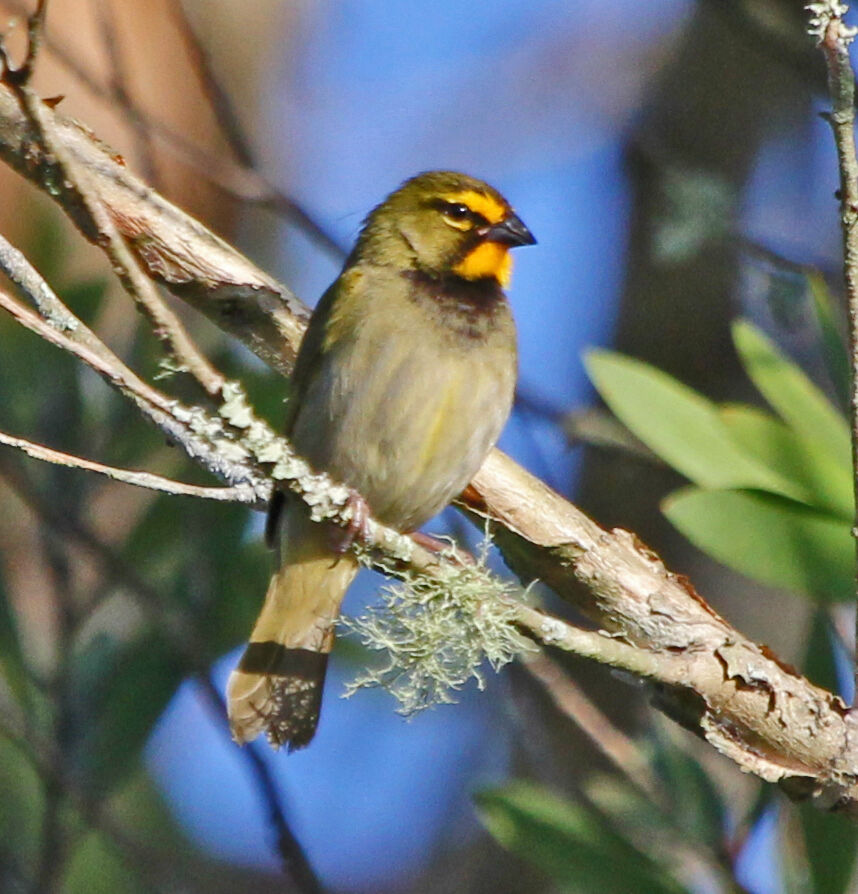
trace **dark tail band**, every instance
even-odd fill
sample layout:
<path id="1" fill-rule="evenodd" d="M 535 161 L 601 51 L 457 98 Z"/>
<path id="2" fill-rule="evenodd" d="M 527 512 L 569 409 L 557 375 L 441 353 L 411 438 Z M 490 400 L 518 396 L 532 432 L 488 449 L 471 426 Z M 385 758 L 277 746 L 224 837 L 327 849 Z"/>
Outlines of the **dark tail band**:
<path id="1" fill-rule="evenodd" d="M 259 721 L 271 744 L 276 747 L 285 746 L 291 751 L 306 746 L 314 735 L 319 719 L 328 654 L 301 648 L 288 648 L 274 641 L 250 642 L 237 668 L 238 675 L 246 675 L 248 683 L 255 677 L 265 678 L 265 685 L 256 691 L 264 696 L 256 706 Z"/>

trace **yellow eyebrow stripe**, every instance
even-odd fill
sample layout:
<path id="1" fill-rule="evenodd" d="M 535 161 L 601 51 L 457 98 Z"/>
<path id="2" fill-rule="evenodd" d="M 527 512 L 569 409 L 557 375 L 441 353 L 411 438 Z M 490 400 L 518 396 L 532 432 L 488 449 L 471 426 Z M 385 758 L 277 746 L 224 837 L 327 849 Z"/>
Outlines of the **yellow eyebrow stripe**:
<path id="1" fill-rule="evenodd" d="M 447 202 L 464 204 L 472 211 L 482 215 L 491 224 L 499 223 L 507 216 L 508 212 L 506 205 L 489 195 L 472 190 L 464 190 L 459 192 L 444 194 L 441 198 Z"/>

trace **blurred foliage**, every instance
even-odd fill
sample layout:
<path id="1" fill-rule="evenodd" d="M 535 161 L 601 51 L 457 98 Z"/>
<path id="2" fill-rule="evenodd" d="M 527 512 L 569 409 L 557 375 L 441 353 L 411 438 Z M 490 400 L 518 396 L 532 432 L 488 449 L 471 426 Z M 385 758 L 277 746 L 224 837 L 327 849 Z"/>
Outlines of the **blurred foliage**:
<path id="1" fill-rule="evenodd" d="M 84 472 L 35 463 L 5 449 L 0 452 L 0 483 L 4 496 L 4 517 L 0 526 L 0 734 L 0 891 L 131 892 L 158 890 L 183 859 L 193 859 L 202 890 L 221 874 L 215 863 L 196 855 L 149 784 L 141 798 L 142 748 L 182 680 L 208 672 L 212 661 L 237 644 L 252 622 L 269 563 L 258 537 L 247 535 L 249 512 L 243 507 L 156 494 L 93 478 Z M 56 448 L 126 467 L 153 469 L 178 479 L 216 483 L 137 416 L 135 409 L 68 356 L 4 317 L 0 318 L 0 429 Z M 105 279 L 67 280 L 65 253 L 52 224 L 47 222 L 33 234 L 34 262 L 76 314 L 104 335 L 125 360 L 151 378 L 159 373 L 158 346 L 144 327 L 117 326 Z M 255 373 L 250 384 L 260 403 L 275 416 L 284 389 L 278 378 Z M 176 377 L 170 389 L 200 399 L 187 383 Z M 243 360 L 226 354 L 222 366 L 239 368 Z M 148 829 L 145 839 L 121 830 Z M 138 793 L 129 805 L 128 790 Z M 127 813 L 129 825 L 116 820 Z"/>
<path id="2" fill-rule="evenodd" d="M 839 646 L 825 604 L 854 599 L 855 568 L 851 447 L 848 421 L 819 388 L 756 327 L 741 319 L 733 325 L 733 341 L 743 368 L 771 409 L 712 401 L 653 366 L 610 351 L 591 351 L 586 358 L 587 370 L 602 398 L 626 429 L 660 459 L 692 482 L 664 498 L 662 508 L 668 519 L 700 549 L 725 564 L 765 584 L 788 588 L 816 601 L 803 668 L 810 678 L 833 691 L 838 691 L 837 665 L 842 670 L 850 665 Z M 785 885 L 791 890 L 838 894 L 852 889 L 858 830 L 837 816 L 803 805 L 794 812 L 779 806 L 784 832 L 779 840 Z M 675 789 L 690 797 L 672 806 L 671 817 L 717 853 L 726 853 L 727 841 L 716 842 L 731 820 L 699 762 L 673 763 L 683 780 Z M 848 394 L 848 361 L 833 309 L 833 302 L 820 276 L 808 274 L 822 352 L 834 393 Z M 761 788 L 759 799 L 739 827 L 750 830 L 771 799 L 770 791 Z M 664 780 L 668 750 L 653 761 Z M 793 818 L 797 815 L 802 843 L 796 848 Z M 516 839 L 507 832 L 502 840 L 511 847 Z"/>
<path id="3" fill-rule="evenodd" d="M 619 834 L 594 810 L 588 809 L 580 803 L 562 800 L 547 790 L 519 781 L 500 789 L 481 792 L 476 799 L 481 816 L 492 834 L 507 848 L 536 864 L 557 882 L 563 891 L 587 893 L 597 891 L 607 894 L 624 894 L 631 890 L 653 894 L 676 894 L 687 889 L 675 882 L 665 869 Z"/>
<path id="4" fill-rule="evenodd" d="M 642 456 L 634 438 L 692 483 L 665 497 L 661 506 L 668 519 L 700 549 L 729 566 L 761 582 L 793 590 L 818 603 L 808 634 L 804 670 L 813 681 L 837 692 L 837 670 L 849 666 L 838 646 L 826 604 L 854 599 L 855 561 L 851 449 L 848 423 L 820 389 L 755 326 L 741 320 L 733 325 L 734 344 L 744 370 L 771 409 L 733 403 L 717 404 L 653 366 L 610 351 L 591 351 L 585 360 L 592 382 L 630 436 L 612 438 L 612 446 Z M 480 794 L 477 799 L 484 822 L 500 843 L 546 872 L 565 891 L 667 891 L 695 889 L 687 858 L 690 852 L 703 863 L 705 875 L 734 886 L 735 860 L 749 834 L 772 801 L 771 789 L 762 787 L 747 816 L 733 814 L 701 761 L 676 744 L 664 724 L 656 724 L 646 748 L 658 781 L 658 792 L 648 792 L 612 774 L 593 774 L 576 801 L 563 801 L 553 793 L 521 782 Z M 784 884 L 789 891 L 841 894 L 851 889 L 858 843 L 858 829 L 843 818 L 803 804 L 792 810 L 775 801 L 782 833 L 777 840 Z M 848 384 L 848 367 L 829 296 L 820 278 L 810 277 L 822 349 L 834 390 L 841 393 Z"/>
<path id="5" fill-rule="evenodd" d="M 597 390 L 629 434 L 609 441 L 614 448 L 645 458 L 635 439 L 692 483 L 665 497 L 661 507 L 669 520 L 698 547 L 723 563 L 763 583 L 789 588 L 817 603 L 808 636 L 803 670 L 819 685 L 838 691 L 837 670 L 849 665 L 839 648 L 826 605 L 854 598 L 855 567 L 851 449 L 848 423 L 823 392 L 754 325 L 740 320 L 733 325 L 734 344 L 743 367 L 771 410 L 736 403 L 718 404 L 647 363 L 605 350 L 590 351 L 585 363 Z M 542 869 L 563 891 L 696 891 L 704 878 L 730 890 L 743 890 L 736 878 L 737 862 L 751 831 L 772 804 L 778 817 L 777 859 L 785 890 L 818 894 L 841 894 L 852 889 L 858 830 L 843 818 L 805 805 L 789 809 L 763 786 L 745 816 L 729 807 L 716 780 L 664 723 L 655 723 L 648 742 L 640 742 L 657 777 L 655 792 L 611 774 L 592 774 L 576 800 L 563 800 L 552 792 L 520 781 L 476 796 L 484 824 L 503 846 Z M 819 278 L 811 281 L 823 352 L 835 391 L 842 392 L 845 351 L 834 321 L 831 299 Z"/>

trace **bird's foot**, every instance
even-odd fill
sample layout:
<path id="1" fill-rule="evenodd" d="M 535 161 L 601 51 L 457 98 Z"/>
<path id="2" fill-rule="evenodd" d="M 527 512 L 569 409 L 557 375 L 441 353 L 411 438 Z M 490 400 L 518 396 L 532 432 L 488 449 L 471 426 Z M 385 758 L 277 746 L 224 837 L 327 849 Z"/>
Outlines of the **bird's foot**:
<path id="1" fill-rule="evenodd" d="M 347 502 L 347 508 L 350 514 L 348 525 L 344 528 L 336 527 L 332 529 L 332 548 L 339 554 L 343 554 L 349 551 L 356 540 L 364 543 L 370 539 L 370 526 L 371 512 L 368 504 L 364 498 L 355 491 L 350 490 Z"/>

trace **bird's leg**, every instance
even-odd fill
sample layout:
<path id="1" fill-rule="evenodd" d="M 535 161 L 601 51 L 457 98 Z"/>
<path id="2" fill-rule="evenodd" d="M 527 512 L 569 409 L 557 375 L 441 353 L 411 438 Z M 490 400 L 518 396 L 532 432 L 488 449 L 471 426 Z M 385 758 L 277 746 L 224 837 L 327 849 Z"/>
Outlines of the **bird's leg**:
<path id="1" fill-rule="evenodd" d="M 344 554 L 351 548 L 356 539 L 362 542 L 366 542 L 370 536 L 369 524 L 371 513 L 369 506 L 365 499 L 354 490 L 350 490 L 346 505 L 350 515 L 348 525 L 344 528 L 332 526 L 331 531 L 332 548 L 339 554 Z"/>

